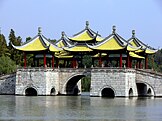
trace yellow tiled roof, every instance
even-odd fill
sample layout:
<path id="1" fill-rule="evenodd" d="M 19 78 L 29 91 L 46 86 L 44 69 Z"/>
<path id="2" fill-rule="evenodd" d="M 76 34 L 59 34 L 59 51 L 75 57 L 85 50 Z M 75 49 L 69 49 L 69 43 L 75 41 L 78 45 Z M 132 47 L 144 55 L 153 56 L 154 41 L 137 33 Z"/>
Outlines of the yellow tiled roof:
<path id="1" fill-rule="evenodd" d="M 140 49 L 134 52 L 137 53 L 144 52 L 144 50 L 142 49 Z"/>
<path id="2" fill-rule="evenodd" d="M 44 44 L 39 36 L 36 37 L 36 38 L 29 42 L 21 46 L 15 46 L 13 45 L 14 48 L 18 50 L 25 51 L 39 51 L 46 50 L 47 49 L 47 45 L 46 47 L 45 42 Z"/>
<path id="3" fill-rule="evenodd" d="M 144 57 L 142 56 L 140 56 L 136 54 L 133 52 L 129 52 L 129 54 L 131 57 L 144 59 Z"/>
<path id="4" fill-rule="evenodd" d="M 136 51 L 140 50 L 141 47 L 133 46 L 132 47 L 129 43 L 127 46 L 127 50 L 130 51 Z"/>
<path id="5" fill-rule="evenodd" d="M 91 49 L 86 46 L 75 46 L 73 47 L 65 47 L 64 50 L 74 52 L 88 52 L 93 50 Z"/>
<path id="6" fill-rule="evenodd" d="M 107 55 L 106 53 L 101 53 L 101 57 L 103 57 Z M 97 54 L 91 57 L 99 57 L 100 53 Z"/>
<path id="7" fill-rule="evenodd" d="M 65 46 L 63 42 L 61 41 L 57 43 L 57 46 L 60 47 L 64 47 Z"/>
<path id="8" fill-rule="evenodd" d="M 50 44 L 49 49 L 51 52 L 59 52 L 63 49 L 61 48 L 60 48 L 52 44 Z"/>
<path id="9" fill-rule="evenodd" d="M 101 40 L 102 42 L 103 38 L 99 36 L 97 36 L 96 41 L 100 42 Z"/>
<path id="10" fill-rule="evenodd" d="M 153 54 L 157 52 L 157 50 L 152 50 L 147 48 L 145 51 L 145 53 L 149 54 Z"/>
<path id="11" fill-rule="evenodd" d="M 76 41 L 90 41 L 94 39 L 88 32 L 88 31 L 85 30 L 85 31 L 75 36 L 70 38 L 71 40 Z"/>
<path id="12" fill-rule="evenodd" d="M 102 42 L 99 44 L 95 46 L 89 46 L 90 48 L 100 50 L 120 50 L 125 48 L 125 47 L 120 45 L 114 37 L 106 41 L 104 39 L 104 42 Z"/>
<path id="13" fill-rule="evenodd" d="M 137 44 L 133 41 L 132 41 L 129 43 L 133 46 L 137 47 Z"/>

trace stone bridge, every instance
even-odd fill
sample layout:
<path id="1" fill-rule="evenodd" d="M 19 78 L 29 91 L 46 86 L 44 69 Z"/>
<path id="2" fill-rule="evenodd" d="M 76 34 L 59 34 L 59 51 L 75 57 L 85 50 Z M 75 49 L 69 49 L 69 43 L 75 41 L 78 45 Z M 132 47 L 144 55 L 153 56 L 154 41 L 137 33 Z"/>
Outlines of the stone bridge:
<path id="1" fill-rule="evenodd" d="M 41 68 L 33 68 L 29 69 L 19 69 L 17 70 L 16 79 L 16 91 L 15 91 L 17 95 L 29 95 L 34 92 L 36 93 L 33 95 L 56 95 L 60 94 L 67 95 L 77 95 L 81 93 L 81 78 L 87 76 L 91 74 L 91 69 L 81 69 L 63 68 L 56 69 L 46 68 L 47 69 Z"/>
<path id="2" fill-rule="evenodd" d="M 56 69 L 48 68 L 28 68 L 24 69 L 17 69 L 17 71 L 15 75 L 9 76 L 5 78 L 6 77 L 0 77 L 0 93 L 3 94 L 29 95 L 60 95 L 58 94 L 67 95 L 76 95 L 81 94 L 81 78 L 87 76 L 91 77 L 91 81 L 90 96 L 102 96 L 115 97 L 142 96 L 162 96 L 162 74 L 154 72 L 155 71 L 149 70 L 144 70 L 120 68 L 96 68 L 86 69 L 60 68 Z"/>

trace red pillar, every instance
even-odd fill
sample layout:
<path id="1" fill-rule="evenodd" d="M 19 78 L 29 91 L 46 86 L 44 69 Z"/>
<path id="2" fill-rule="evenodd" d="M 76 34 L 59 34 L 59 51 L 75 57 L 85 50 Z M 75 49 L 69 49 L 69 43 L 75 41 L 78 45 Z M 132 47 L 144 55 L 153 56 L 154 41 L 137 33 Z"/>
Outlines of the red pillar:
<path id="1" fill-rule="evenodd" d="M 54 68 L 54 55 L 52 53 L 52 68 Z"/>
<path id="2" fill-rule="evenodd" d="M 131 67 L 130 66 L 130 61 L 129 52 L 127 55 L 127 68 Z"/>
<path id="3" fill-rule="evenodd" d="M 145 69 L 148 69 L 148 55 L 146 55 L 145 60 Z"/>
<path id="4" fill-rule="evenodd" d="M 101 53 L 99 53 L 99 66 L 100 68 L 102 64 Z"/>
<path id="5" fill-rule="evenodd" d="M 152 54 L 152 68 L 154 71 L 154 58 Z"/>
<path id="6" fill-rule="evenodd" d="M 142 63 L 140 62 L 143 60 L 140 60 L 139 63 L 139 69 L 143 68 L 142 67 Z"/>
<path id="7" fill-rule="evenodd" d="M 46 69 L 46 53 L 44 53 L 44 66 Z"/>
<path id="8" fill-rule="evenodd" d="M 75 68 L 75 63 L 76 65 L 75 58 L 73 58 L 72 63 L 72 67 Z"/>
<path id="9" fill-rule="evenodd" d="M 119 67 L 122 68 L 122 53 L 120 53 L 120 58 Z"/>
<path id="10" fill-rule="evenodd" d="M 27 64 L 26 57 L 26 53 L 24 51 L 24 67 L 25 69 Z"/>
<path id="11" fill-rule="evenodd" d="M 133 58 L 129 57 L 129 67 L 132 68 L 132 59 Z"/>

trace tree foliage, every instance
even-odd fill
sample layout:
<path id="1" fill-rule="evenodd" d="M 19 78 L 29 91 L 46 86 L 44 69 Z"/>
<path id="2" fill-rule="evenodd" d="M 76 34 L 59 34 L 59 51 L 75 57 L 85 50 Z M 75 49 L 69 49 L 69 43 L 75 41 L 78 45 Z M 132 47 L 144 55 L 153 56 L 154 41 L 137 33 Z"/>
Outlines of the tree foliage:
<path id="1" fill-rule="evenodd" d="M 0 57 L 3 55 L 9 55 L 9 52 L 7 47 L 7 43 L 4 35 L 2 34 L 0 34 L 0 47 L 1 45 L 0 50 Z"/>
<path id="2" fill-rule="evenodd" d="M 8 74 L 16 71 L 16 66 L 15 62 L 8 57 L 9 56 L 2 55 L 0 58 L 0 75 L 4 74 Z"/>
<path id="3" fill-rule="evenodd" d="M 81 83 L 82 87 L 82 91 L 85 92 L 89 92 L 90 90 L 90 86 L 91 82 L 90 84 L 91 80 L 90 77 L 84 77 L 83 79 L 82 77 Z"/>
<path id="4" fill-rule="evenodd" d="M 22 63 L 23 56 L 22 52 L 19 51 L 13 48 L 12 44 L 16 46 L 20 46 L 22 42 L 22 40 L 20 36 L 16 37 L 15 34 L 14 30 L 12 28 L 11 31 L 9 35 L 9 44 L 8 48 L 10 53 L 10 58 L 17 63 L 15 64 L 17 65 L 21 65 Z"/>

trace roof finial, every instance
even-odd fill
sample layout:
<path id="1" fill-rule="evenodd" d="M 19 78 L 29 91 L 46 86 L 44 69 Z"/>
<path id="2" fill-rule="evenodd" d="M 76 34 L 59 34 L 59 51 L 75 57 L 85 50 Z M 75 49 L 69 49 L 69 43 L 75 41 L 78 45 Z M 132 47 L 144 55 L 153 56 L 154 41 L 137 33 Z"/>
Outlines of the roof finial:
<path id="1" fill-rule="evenodd" d="M 62 37 L 64 37 L 65 33 L 66 32 L 62 31 Z"/>
<path id="2" fill-rule="evenodd" d="M 41 27 L 38 27 L 38 35 L 41 35 Z"/>
<path id="3" fill-rule="evenodd" d="M 89 21 L 86 21 L 86 27 L 87 29 L 89 25 Z"/>
<path id="4" fill-rule="evenodd" d="M 135 30 L 132 30 L 132 37 L 135 37 Z"/>
<path id="5" fill-rule="evenodd" d="M 114 34 L 116 30 L 116 26 L 115 25 L 111 28 L 113 29 L 113 34 Z"/>

